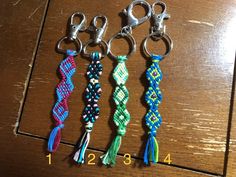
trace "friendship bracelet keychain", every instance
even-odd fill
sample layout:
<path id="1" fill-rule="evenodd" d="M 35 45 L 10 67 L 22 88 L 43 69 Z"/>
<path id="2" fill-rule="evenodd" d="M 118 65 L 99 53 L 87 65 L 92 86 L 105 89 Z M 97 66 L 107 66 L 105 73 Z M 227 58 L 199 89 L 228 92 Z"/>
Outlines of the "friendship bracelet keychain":
<path id="1" fill-rule="evenodd" d="M 82 164 L 84 163 L 85 153 L 89 143 L 90 139 L 90 134 L 93 128 L 93 126 L 96 120 L 99 116 L 99 112 L 100 110 L 98 106 L 98 101 L 102 92 L 100 84 L 98 80 L 102 73 L 102 68 L 101 59 L 105 57 L 108 54 L 109 50 L 108 44 L 103 40 L 102 39 L 106 30 L 107 26 L 107 20 L 106 16 L 95 16 L 92 22 L 92 26 L 89 27 L 89 30 L 93 32 L 93 39 L 91 39 L 84 45 L 83 52 L 84 56 L 90 58 L 91 62 L 89 66 L 88 65 L 87 75 L 89 82 L 87 87 L 85 91 L 85 93 L 87 101 L 87 105 L 84 110 L 83 115 L 83 119 L 86 124 L 85 127 L 85 133 L 84 133 L 80 142 L 77 150 L 73 158 L 77 163 Z M 86 52 L 87 48 L 90 44 L 97 45 L 103 47 L 105 53 L 103 55 L 99 52 L 92 52 L 90 55 L 87 51 Z M 99 18 L 103 20 L 103 24 L 101 28 L 97 28 L 97 19 Z"/>
<path id="2" fill-rule="evenodd" d="M 149 19 L 151 15 L 151 7 L 146 1 L 142 0 L 134 0 L 124 11 L 128 18 L 128 25 L 122 28 L 121 31 L 116 34 L 109 40 L 108 45 L 111 50 L 111 45 L 113 40 L 116 39 L 123 38 L 127 40 L 132 47 L 130 52 L 126 55 L 122 56 L 115 56 L 110 49 L 110 54 L 112 58 L 116 59 L 118 63 L 115 68 L 113 72 L 113 77 L 116 82 L 116 87 L 113 96 L 116 106 L 116 110 L 113 117 L 113 121 L 118 128 L 117 130 L 117 134 L 106 153 L 100 157 L 104 165 L 109 165 L 114 166 L 116 162 L 116 157 L 118 152 L 121 145 L 121 141 L 126 132 L 126 127 L 130 120 L 130 114 L 126 108 L 126 104 L 129 98 L 129 93 L 125 85 L 128 78 L 128 71 L 126 67 L 125 62 L 132 53 L 136 51 L 136 44 L 135 40 L 132 35 L 132 29 L 137 26 L 143 23 Z M 134 6 L 141 4 L 148 8 L 148 12 L 145 16 L 140 19 L 135 18 L 132 13 Z"/>
<path id="3" fill-rule="evenodd" d="M 152 6 L 152 17 L 154 25 L 151 28 L 151 33 L 145 39 L 143 45 L 143 49 L 146 55 L 150 57 L 152 61 L 152 65 L 147 69 L 146 73 L 146 77 L 150 84 L 145 96 L 146 101 L 149 106 L 149 109 L 145 117 L 147 127 L 149 128 L 149 134 L 144 153 L 144 163 L 148 165 L 150 161 L 154 163 L 158 162 L 159 149 L 157 140 L 156 139 L 156 131 L 160 126 L 162 122 L 162 118 L 158 110 L 158 106 L 162 100 L 162 95 L 159 86 L 160 82 L 162 79 L 162 73 L 159 64 L 159 62 L 163 60 L 169 54 L 173 47 L 173 43 L 170 37 L 165 33 L 165 29 L 164 20 L 170 18 L 170 15 L 166 13 L 166 4 L 160 1 L 156 1 Z M 150 37 L 155 41 L 163 40 L 165 42 L 167 49 L 166 53 L 162 56 L 163 55 L 157 55 L 149 52 L 147 48 L 147 42 Z M 161 6 L 162 10 L 161 14 L 155 14 L 155 9 L 154 9 L 156 5 Z"/>
<path id="4" fill-rule="evenodd" d="M 77 39 L 77 34 L 81 31 L 85 31 L 85 25 L 86 21 L 85 16 L 83 13 L 77 12 L 70 17 L 70 26 L 69 35 L 62 38 L 58 41 L 57 46 L 57 51 L 63 54 L 67 57 L 60 63 L 59 70 L 62 78 L 56 89 L 57 99 L 52 111 L 53 117 L 56 122 L 55 128 L 51 131 L 48 142 L 48 151 L 51 152 L 55 152 L 57 149 L 59 145 L 61 138 L 61 130 L 64 126 L 64 124 L 63 124 L 69 113 L 67 102 L 68 98 L 72 92 L 74 88 L 74 86 L 71 79 L 74 74 L 76 69 L 76 65 L 74 59 L 74 57 L 78 55 L 81 52 L 82 48 L 82 43 L 78 37 Z M 64 50 L 61 48 L 61 44 L 65 39 L 69 42 L 73 42 L 75 45 L 77 49 L 77 51 L 73 50 Z M 77 16 L 82 18 L 80 24 L 74 24 L 74 18 Z"/>

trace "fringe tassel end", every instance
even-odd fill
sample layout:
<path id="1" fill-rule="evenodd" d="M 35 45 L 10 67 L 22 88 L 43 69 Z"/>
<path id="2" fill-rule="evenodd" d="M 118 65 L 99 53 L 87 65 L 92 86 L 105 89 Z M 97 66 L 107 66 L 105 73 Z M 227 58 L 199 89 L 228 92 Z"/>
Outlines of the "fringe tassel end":
<path id="1" fill-rule="evenodd" d="M 110 147 L 106 153 L 107 154 L 105 154 L 100 157 L 102 161 L 103 164 L 106 165 L 114 166 L 116 163 L 116 157 L 120 147 L 122 139 L 121 135 L 117 135 L 113 141 Z"/>
<path id="2" fill-rule="evenodd" d="M 145 150 L 144 155 L 144 162 L 147 166 L 149 163 L 150 162 L 156 163 L 158 162 L 159 152 L 159 148 L 158 143 L 156 139 L 154 134 L 150 133 L 149 134 L 149 135 Z"/>
<path id="3" fill-rule="evenodd" d="M 85 153 L 89 143 L 90 139 L 90 132 L 88 132 L 86 131 L 83 136 L 80 142 L 78 149 L 75 154 L 73 158 L 78 164 L 83 164 L 85 160 Z"/>

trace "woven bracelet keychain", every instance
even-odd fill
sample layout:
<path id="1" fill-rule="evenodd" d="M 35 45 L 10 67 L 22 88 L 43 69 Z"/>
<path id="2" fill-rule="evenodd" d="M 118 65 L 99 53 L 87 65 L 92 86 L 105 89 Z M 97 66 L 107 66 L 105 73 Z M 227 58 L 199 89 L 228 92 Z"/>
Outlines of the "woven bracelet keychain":
<path id="1" fill-rule="evenodd" d="M 56 123 L 55 127 L 53 129 L 50 134 L 48 142 L 48 151 L 51 152 L 55 152 L 57 149 L 59 145 L 61 138 L 61 130 L 64 126 L 64 122 L 67 117 L 69 112 L 67 102 L 68 98 L 72 92 L 74 88 L 74 86 L 71 79 L 74 74 L 76 69 L 76 65 L 74 59 L 74 57 L 78 55 L 81 52 L 82 48 L 82 42 L 77 38 L 77 34 L 81 31 L 85 31 L 85 25 L 86 21 L 85 16 L 83 13 L 77 12 L 70 17 L 70 26 L 69 35 L 62 38 L 58 41 L 57 46 L 57 52 L 64 54 L 67 57 L 60 63 L 59 70 L 59 71 L 61 75 L 61 80 L 56 89 L 57 99 L 57 100 L 53 108 L 52 113 L 54 119 Z M 69 42 L 73 42 L 75 44 L 76 48 L 77 51 L 73 50 L 65 50 L 61 48 L 61 43 L 66 40 Z M 77 17 L 81 17 L 82 19 L 80 23 L 81 24 L 74 24 L 74 18 Z"/>
<path id="2" fill-rule="evenodd" d="M 160 1 L 156 1 L 152 6 L 152 13 L 153 25 L 151 29 L 151 33 L 145 39 L 143 45 L 143 49 L 146 55 L 150 57 L 152 61 L 151 66 L 147 69 L 146 73 L 146 77 L 150 84 L 146 93 L 145 98 L 146 101 L 149 106 L 149 109 L 145 117 L 147 127 L 149 128 L 148 137 L 144 154 L 144 163 L 148 165 L 150 161 L 154 163 L 158 162 L 159 151 L 159 147 L 156 138 L 156 131 L 160 126 L 162 122 L 162 118 L 158 110 L 158 107 L 162 100 L 162 94 L 160 90 L 159 85 L 162 79 L 162 73 L 159 64 L 159 62 L 163 60 L 169 54 L 173 47 L 172 39 L 165 33 L 165 29 L 164 20 L 170 18 L 170 15 L 166 13 L 166 4 Z M 153 39 L 155 41 L 163 40 L 166 45 L 167 49 L 166 53 L 164 55 L 160 55 L 154 54 L 149 52 L 147 48 L 147 42 L 149 38 Z M 154 9 L 156 5 L 160 6 L 162 8 L 162 12 L 160 14 L 156 14 Z"/>
<path id="3" fill-rule="evenodd" d="M 93 126 L 96 120 L 99 116 L 99 112 L 100 110 L 98 106 L 98 101 L 100 97 L 101 93 L 101 88 L 100 84 L 98 80 L 102 73 L 102 68 L 101 59 L 105 57 L 108 53 L 109 52 L 109 48 L 106 42 L 102 39 L 106 30 L 107 26 L 107 20 L 106 16 L 97 16 L 93 18 L 92 24 L 89 28 L 90 31 L 93 32 L 93 39 L 91 39 L 84 45 L 83 52 L 84 56 L 90 58 L 91 62 L 88 67 L 87 74 L 89 81 L 88 85 L 85 91 L 86 101 L 87 99 L 87 104 L 84 110 L 83 115 L 83 119 L 86 124 L 85 125 L 85 131 L 79 143 L 73 158 L 77 163 L 82 164 L 84 163 L 86 149 L 87 149 L 90 139 L 90 134 L 93 128 Z M 92 44 L 93 45 L 98 45 L 104 49 L 104 54 L 103 54 L 99 52 L 94 52 L 90 53 L 90 54 L 86 51 L 88 46 Z M 104 21 L 102 27 L 97 27 L 97 20 L 99 18 Z"/>
<path id="4" fill-rule="evenodd" d="M 126 104 L 129 98 L 129 93 L 125 85 L 128 78 L 128 71 L 125 62 L 131 54 L 136 51 L 136 44 L 135 40 L 132 35 L 132 29 L 137 26 L 143 23 L 149 19 L 151 15 L 151 7 L 146 1 L 142 0 L 135 0 L 129 5 L 127 9 L 124 10 L 128 18 L 128 25 L 122 28 L 121 31 L 116 34 L 109 40 L 108 45 L 111 50 L 111 44 L 114 39 L 125 38 L 131 46 L 131 51 L 127 55 L 121 56 L 116 56 L 110 51 L 111 57 L 115 59 L 118 63 L 115 68 L 113 72 L 113 77 L 116 82 L 116 86 L 115 90 L 113 94 L 113 98 L 116 105 L 116 109 L 113 118 L 114 123 L 117 127 L 117 134 L 106 153 L 100 157 L 104 165 L 114 166 L 116 162 L 116 157 L 118 152 L 121 145 L 121 141 L 126 132 L 126 127 L 130 120 L 130 115 L 126 107 Z M 139 19 L 133 16 L 132 12 L 135 5 L 141 5 L 147 7 L 148 11 L 147 15 Z"/>

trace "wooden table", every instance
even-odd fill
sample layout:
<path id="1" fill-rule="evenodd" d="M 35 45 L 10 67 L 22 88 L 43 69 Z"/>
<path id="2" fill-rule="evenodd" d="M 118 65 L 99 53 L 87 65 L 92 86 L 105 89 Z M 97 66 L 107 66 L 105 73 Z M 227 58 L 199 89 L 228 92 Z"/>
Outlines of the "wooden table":
<path id="1" fill-rule="evenodd" d="M 52 165 L 48 164 L 47 152 L 46 147 L 48 136 L 53 124 L 51 110 L 55 100 L 55 87 L 59 80 L 56 70 L 63 56 L 55 52 L 55 44 L 59 38 L 66 34 L 66 26 L 68 18 L 74 11 L 84 12 L 89 23 L 96 14 L 103 14 L 108 17 L 109 25 L 105 38 L 107 40 L 120 29 L 123 20 L 119 14 L 131 1 L 127 0 L 122 1 L 94 0 L 89 2 L 85 0 L 69 0 L 65 1 L 53 0 L 18 0 L 12 1 L 4 0 L 0 5 L 0 53 L 1 95 L 0 110 L 1 116 L 0 133 L 1 143 L 0 168 L 1 176 L 7 177 L 58 176 L 133 176 L 193 177 L 222 176 L 236 177 L 236 151 L 235 88 L 235 77 L 236 1 L 232 0 L 225 1 L 221 0 L 165 0 L 168 10 L 172 17 L 166 23 L 168 33 L 174 41 L 174 48 L 170 56 L 161 62 L 161 66 L 164 76 L 160 86 L 165 98 L 159 108 L 163 118 L 163 123 L 158 132 L 158 139 L 160 146 L 160 163 L 145 168 L 142 161 L 146 127 L 143 119 L 147 110 L 144 98 L 144 93 L 148 83 L 145 77 L 145 71 L 150 62 L 143 58 L 139 47 L 144 38 L 148 34 L 150 25 L 148 21 L 132 31 L 138 45 L 138 50 L 127 62 L 129 77 L 127 84 L 130 94 L 130 98 L 127 106 L 131 116 L 131 121 L 127 129 L 127 134 L 123 139 L 117 160 L 117 165 L 113 168 L 107 168 L 101 165 L 99 158 L 108 147 L 115 133 L 115 129 L 112 119 L 115 107 L 112 97 L 114 86 L 111 73 L 114 68 L 114 61 L 107 57 L 102 61 L 104 71 L 100 81 L 103 91 L 99 104 L 101 108 L 101 114 L 94 127 L 87 154 L 95 154 L 95 165 L 89 165 L 87 160 L 85 165 L 79 166 L 73 163 L 70 156 L 78 139 L 82 135 L 83 123 L 80 117 L 84 107 L 83 93 L 87 84 L 85 73 L 89 61 L 80 56 L 76 58 L 77 72 L 73 78 L 75 89 L 69 100 L 70 115 L 65 122 L 65 127 L 62 134 L 62 141 L 57 152 L 52 155 Z M 133 157 L 131 165 L 125 165 L 123 156 L 127 153 Z M 128 48 L 122 44 L 112 47 L 116 52 L 121 53 Z M 81 32 L 80 37 L 83 42 L 89 40 L 89 35 Z M 164 162 L 165 157 L 170 154 L 172 162 L 168 164 Z M 142 9 L 136 8 L 136 13 Z M 151 45 L 152 50 L 157 46 Z"/>

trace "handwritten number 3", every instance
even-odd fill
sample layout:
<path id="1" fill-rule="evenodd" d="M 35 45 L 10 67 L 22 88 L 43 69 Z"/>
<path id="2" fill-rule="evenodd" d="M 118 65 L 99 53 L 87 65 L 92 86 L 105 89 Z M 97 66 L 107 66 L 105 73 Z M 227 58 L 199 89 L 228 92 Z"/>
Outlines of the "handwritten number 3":
<path id="1" fill-rule="evenodd" d="M 131 160 L 131 155 L 127 153 L 128 154 L 124 154 L 124 159 L 125 157 L 124 164 L 126 165 L 130 165 L 132 161 Z"/>

